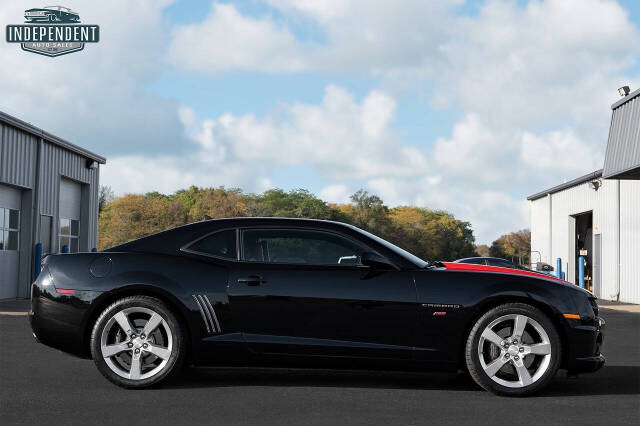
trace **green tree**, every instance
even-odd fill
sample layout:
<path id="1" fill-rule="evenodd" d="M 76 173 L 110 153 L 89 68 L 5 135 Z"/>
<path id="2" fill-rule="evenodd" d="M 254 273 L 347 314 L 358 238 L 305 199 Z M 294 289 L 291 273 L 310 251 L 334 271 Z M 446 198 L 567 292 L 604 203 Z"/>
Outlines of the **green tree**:
<path id="1" fill-rule="evenodd" d="M 353 206 L 345 211 L 351 223 L 360 228 L 379 235 L 385 238 L 392 233 L 393 224 L 390 217 L 388 208 L 378 196 L 374 195 L 370 195 L 367 191 L 360 189 L 350 197 Z"/>
<path id="2" fill-rule="evenodd" d="M 308 190 L 298 189 L 287 192 L 280 189 L 271 189 L 258 196 L 253 197 L 254 202 L 253 207 L 251 212 L 251 216 L 273 217 L 294 217 L 303 218 L 332 219 L 336 216 L 336 212 L 327 203 L 311 194 Z"/>

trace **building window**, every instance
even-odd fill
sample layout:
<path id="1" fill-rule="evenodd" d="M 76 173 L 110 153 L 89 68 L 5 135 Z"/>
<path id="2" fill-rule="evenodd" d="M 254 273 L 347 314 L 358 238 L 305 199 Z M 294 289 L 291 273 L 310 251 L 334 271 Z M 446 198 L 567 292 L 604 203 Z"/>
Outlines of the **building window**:
<path id="1" fill-rule="evenodd" d="M 62 218 L 60 218 L 59 237 L 59 252 L 65 252 L 74 253 L 78 252 L 79 240 L 79 221 L 77 220 Z M 66 251 L 64 248 L 66 245 Z"/>
<path id="2" fill-rule="evenodd" d="M 0 207 L 0 250 L 19 250 L 19 238 L 20 214 L 19 210 Z"/>

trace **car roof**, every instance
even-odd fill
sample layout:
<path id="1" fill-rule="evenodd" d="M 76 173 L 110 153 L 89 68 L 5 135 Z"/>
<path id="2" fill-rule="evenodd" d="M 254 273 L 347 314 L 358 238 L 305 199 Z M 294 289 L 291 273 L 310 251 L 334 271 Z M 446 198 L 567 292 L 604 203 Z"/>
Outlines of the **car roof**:
<path id="1" fill-rule="evenodd" d="M 454 262 L 459 262 L 467 260 L 498 260 L 505 261 L 510 263 L 514 263 L 504 258 L 492 257 L 486 257 L 478 256 L 476 257 L 471 257 L 459 259 L 458 259 Z"/>
<path id="2" fill-rule="evenodd" d="M 326 230 L 339 230 L 347 234 L 370 240 L 371 238 L 363 234 L 364 231 L 350 224 L 330 220 L 299 218 L 273 217 L 235 217 L 229 218 L 206 219 L 156 233 L 113 247 L 103 250 L 107 252 L 128 251 L 173 254 L 182 247 L 200 237 L 205 233 L 210 233 L 220 231 L 226 228 L 285 226 L 304 227 L 311 227 L 315 224 L 318 228 Z M 416 265 L 399 254 L 393 253 L 392 256 L 404 264 Z M 374 246 L 381 246 L 380 242 L 370 241 Z"/>

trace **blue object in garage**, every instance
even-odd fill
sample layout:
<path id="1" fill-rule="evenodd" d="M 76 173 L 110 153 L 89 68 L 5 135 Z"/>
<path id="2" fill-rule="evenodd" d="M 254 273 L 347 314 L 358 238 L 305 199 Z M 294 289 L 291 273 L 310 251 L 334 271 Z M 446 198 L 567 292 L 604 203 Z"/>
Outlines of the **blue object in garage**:
<path id="1" fill-rule="evenodd" d="M 69 253 L 69 249 L 68 245 L 63 245 L 61 249 L 61 253 Z"/>
<path id="2" fill-rule="evenodd" d="M 556 273 L 556 277 L 560 279 L 563 279 L 562 266 L 562 262 L 561 258 L 557 258 Z"/>
<path id="3" fill-rule="evenodd" d="M 584 258 L 583 256 L 579 256 L 578 261 L 578 281 L 579 285 L 581 288 L 585 288 L 585 281 L 584 277 L 585 271 L 585 263 Z"/>
<path id="4" fill-rule="evenodd" d="M 91 249 L 91 252 L 97 252 L 97 247 L 96 249 L 95 247 Z"/>
<path id="5" fill-rule="evenodd" d="M 37 279 L 41 270 L 42 254 L 42 243 L 38 243 L 35 245 L 34 256 L 34 277 Z"/>

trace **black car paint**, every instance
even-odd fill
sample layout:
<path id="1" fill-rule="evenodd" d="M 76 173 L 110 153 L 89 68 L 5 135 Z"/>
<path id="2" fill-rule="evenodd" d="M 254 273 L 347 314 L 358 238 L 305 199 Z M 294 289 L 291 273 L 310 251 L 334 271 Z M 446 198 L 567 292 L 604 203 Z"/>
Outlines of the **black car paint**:
<path id="1" fill-rule="evenodd" d="M 139 294 L 153 295 L 165 301 L 181 317 L 190 338 L 190 360 L 197 365 L 224 364 L 312 365 L 355 368 L 382 368 L 455 370 L 463 365 L 463 348 L 470 329 L 478 317 L 489 308 L 505 302 L 522 301 L 541 308 L 556 325 L 564 343 L 562 366 L 574 372 L 596 370 L 605 360 L 599 352 L 602 336 L 598 319 L 586 292 L 572 285 L 537 277 L 483 272 L 449 271 L 441 267 L 421 268 L 362 234 L 355 228 L 340 223 L 298 219 L 247 218 L 204 221 L 160 233 L 97 253 L 81 253 L 49 256 L 41 273 L 32 288 L 32 309 L 29 316 L 35 336 L 44 344 L 87 357 L 90 333 L 96 318 L 111 303 L 124 295 Z M 182 250 L 191 242 L 218 229 L 272 227 L 318 229 L 335 232 L 356 240 L 393 262 L 398 268 L 374 268 L 363 266 L 321 266 L 272 264 L 219 259 Z M 222 329 L 214 333 L 207 330 L 194 295 L 207 295 Z M 259 277 L 259 284 L 238 281 L 250 276 Z M 563 318 L 563 313 L 579 313 L 581 320 Z M 73 294 L 60 294 L 56 289 L 76 290 Z"/>

